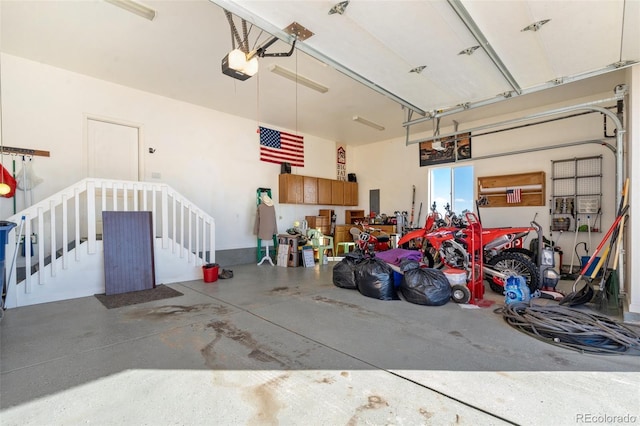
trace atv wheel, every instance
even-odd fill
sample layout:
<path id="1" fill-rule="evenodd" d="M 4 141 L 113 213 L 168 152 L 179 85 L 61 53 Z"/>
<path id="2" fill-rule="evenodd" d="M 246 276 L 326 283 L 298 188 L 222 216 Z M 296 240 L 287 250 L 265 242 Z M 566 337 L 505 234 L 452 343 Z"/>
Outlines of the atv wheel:
<path id="1" fill-rule="evenodd" d="M 539 274 L 537 266 L 526 256 L 520 253 L 512 252 L 503 252 L 491 258 L 487 263 L 487 266 L 505 275 L 519 275 L 524 277 L 532 294 L 538 289 L 539 283 Z M 484 274 L 491 289 L 498 294 L 503 294 L 504 288 L 504 283 L 502 279 L 496 276 L 492 276 L 489 271 Z"/>
<path id="2" fill-rule="evenodd" d="M 452 285 L 452 298 L 455 303 L 464 304 L 468 303 L 471 298 L 471 293 L 467 286 L 463 285 Z"/>

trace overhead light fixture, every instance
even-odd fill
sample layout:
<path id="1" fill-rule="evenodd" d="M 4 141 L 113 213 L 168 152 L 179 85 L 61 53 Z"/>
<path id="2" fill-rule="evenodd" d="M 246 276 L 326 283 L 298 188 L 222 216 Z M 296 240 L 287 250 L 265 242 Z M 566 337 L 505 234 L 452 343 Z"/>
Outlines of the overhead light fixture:
<path id="1" fill-rule="evenodd" d="M 254 56 L 247 60 L 247 55 L 241 49 L 234 49 L 223 58 L 222 61 L 221 66 L 223 74 L 227 75 L 236 79 L 244 81 L 257 73 L 259 67 L 258 62 L 258 58 Z"/>
<path id="2" fill-rule="evenodd" d="M 465 54 L 470 56 L 471 55 L 479 48 L 481 47 L 477 45 L 476 45 L 463 50 L 458 53 L 458 55 L 462 55 Z"/>
<path id="3" fill-rule="evenodd" d="M 420 74 L 423 70 L 427 68 L 427 66 L 423 65 L 410 69 L 412 70 L 408 71 L 411 73 L 415 73 Z"/>
<path id="4" fill-rule="evenodd" d="M 328 13 L 329 15 L 336 14 L 336 13 L 342 15 L 345 11 L 349 3 L 349 0 L 345 0 L 345 1 L 340 2 L 335 5 L 330 9 Z"/>
<path id="5" fill-rule="evenodd" d="M 292 71 L 274 64 L 269 67 L 270 71 L 274 73 L 297 83 L 304 86 L 319 92 L 324 93 L 328 92 L 329 88 L 308 78 L 299 75 Z"/>
<path id="6" fill-rule="evenodd" d="M 355 121 L 373 128 L 379 131 L 381 131 L 385 130 L 385 127 L 356 115 L 357 116 L 353 116 L 353 121 Z"/>
<path id="7" fill-rule="evenodd" d="M 103 0 L 106 2 L 121 8 L 142 17 L 151 21 L 156 17 L 156 11 L 135 1 L 131 0 Z"/>
<path id="8" fill-rule="evenodd" d="M 551 19 L 545 19 L 533 23 L 530 25 L 522 29 L 521 32 L 526 31 L 531 31 L 535 32 L 539 30 L 542 26 L 551 21 L 549 20 Z"/>

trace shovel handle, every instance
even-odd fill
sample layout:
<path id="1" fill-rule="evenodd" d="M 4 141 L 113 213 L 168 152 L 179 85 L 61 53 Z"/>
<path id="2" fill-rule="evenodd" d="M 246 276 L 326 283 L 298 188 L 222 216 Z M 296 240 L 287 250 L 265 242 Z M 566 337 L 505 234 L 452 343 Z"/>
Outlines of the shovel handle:
<path id="1" fill-rule="evenodd" d="M 619 255 L 621 248 L 622 239 L 626 217 L 626 215 L 622 220 L 620 224 L 620 228 L 617 239 L 616 244 L 616 248 L 614 258 L 613 270 L 617 269 L 619 259 Z M 625 183 L 623 189 L 623 205 L 628 206 L 628 200 L 629 178 L 626 178 Z"/>
<path id="2" fill-rule="evenodd" d="M 604 252 L 600 259 L 596 265 L 593 272 L 591 273 L 590 278 L 594 280 L 598 273 L 609 253 L 611 245 L 610 245 L 606 247 Z"/>
<path id="3" fill-rule="evenodd" d="M 620 226 L 620 230 L 616 243 L 616 248 L 614 257 L 613 270 L 617 269 L 621 247 L 622 237 L 625 223 L 626 219 L 626 215 L 625 218 L 621 221 Z"/>

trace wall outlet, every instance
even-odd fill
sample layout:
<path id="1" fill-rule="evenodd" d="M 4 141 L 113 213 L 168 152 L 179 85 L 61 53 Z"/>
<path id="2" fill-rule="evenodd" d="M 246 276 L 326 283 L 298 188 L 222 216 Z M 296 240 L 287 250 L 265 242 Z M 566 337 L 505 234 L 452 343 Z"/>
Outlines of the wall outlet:
<path id="1" fill-rule="evenodd" d="M 161 173 L 157 172 L 152 172 L 151 175 L 152 178 L 156 179 L 160 179 L 161 177 Z"/>

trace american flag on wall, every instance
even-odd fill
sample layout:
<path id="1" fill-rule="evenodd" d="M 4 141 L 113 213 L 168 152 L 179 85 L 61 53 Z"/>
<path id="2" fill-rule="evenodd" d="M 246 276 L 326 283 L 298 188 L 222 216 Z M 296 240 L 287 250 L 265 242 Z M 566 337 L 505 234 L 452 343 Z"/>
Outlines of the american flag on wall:
<path id="1" fill-rule="evenodd" d="M 521 189 L 517 188 L 515 189 L 507 189 L 506 193 L 506 197 L 507 203 L 520 203 L 521 201 Z"/>
<path id="2" fill-rule="evenodd" d="M 293 166 L 300 167 L 304 167 L 304 147 L 303 136 L 299 136 L 262 127 L 259 127 L 260 141 L 260 160 L 262 161 L 280 164 L 284 162 L 288 162 Z"/>

